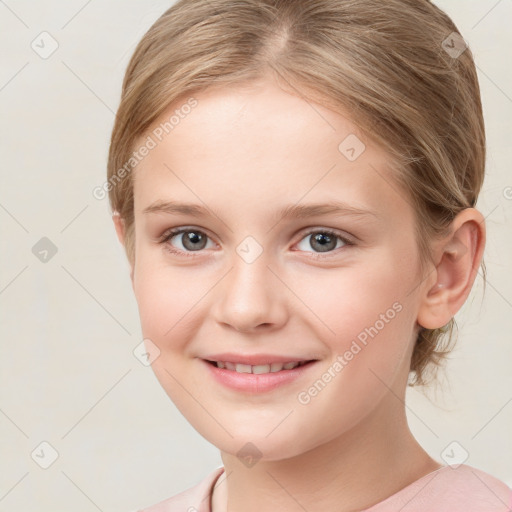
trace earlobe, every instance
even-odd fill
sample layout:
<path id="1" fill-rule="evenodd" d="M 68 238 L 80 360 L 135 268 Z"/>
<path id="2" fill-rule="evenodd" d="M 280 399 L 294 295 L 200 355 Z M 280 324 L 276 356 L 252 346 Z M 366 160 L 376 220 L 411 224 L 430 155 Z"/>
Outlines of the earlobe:
<path id="1" fill-rule="evenodd" d="M 433 329 L 442 327 L 448 323 L 464 304 L 470 292 L 477 274 L 481 261 L 485 244 L 485 222 L 481 213 L 473 208 L 467 208 L 458 214 L 452 222 L 451 233 L 439 246 L 436 256 L 437 264 L 433 273 L 436 279 L 434 285 L 430 279 L 424 288 L 417 320 L 419 325 L 428 329 Z"/>

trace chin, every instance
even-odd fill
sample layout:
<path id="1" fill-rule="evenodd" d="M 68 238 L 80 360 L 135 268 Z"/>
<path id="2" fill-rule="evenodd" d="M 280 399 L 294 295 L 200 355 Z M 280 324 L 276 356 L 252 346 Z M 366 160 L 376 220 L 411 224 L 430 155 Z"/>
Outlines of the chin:
<path id="1" fill-rule="evenodd" d="M 238 437 L 227 442 L 215 444 L 221 451 L 239 459 L 241 463 L 249 467 L 257 462 L 267 462 L 284 460 L 292 458 L 304 452 L 300 447 L 291 443 L 283 444 L 282 439 L 276 439 L 273 441 L 264 438 L 246 437 L 244 438 Z"/>
<path id="2" fill-rule="evenodd" d="M 238 458 L 243 463 L 247 461 L 278 461 L 293 458 L 313 448 L 313 441 L 308 444 L 308 434 L 303 428 L 301 432 L 293 432 L 284 427 L 284 423 L 276 428 L 282 418 L 277 421 L 270 427 L 245 423 L 241 425 L 229 423 L 228 430 L 233 437 L 228 434 L 219 426 L 212 430 L 211 424 L 203 424 L 198 428 L 191 422 L 194 427 L 206 440 L 215 446 L 222 452 Z M 311 437 L 315 437 L 313 432 Z"/>

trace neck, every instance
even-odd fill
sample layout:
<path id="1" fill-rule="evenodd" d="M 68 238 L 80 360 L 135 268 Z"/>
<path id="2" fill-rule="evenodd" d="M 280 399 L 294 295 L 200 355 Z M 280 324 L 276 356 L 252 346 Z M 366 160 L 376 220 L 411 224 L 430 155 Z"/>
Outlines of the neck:
<path id="1" fill-rule="evenodd" d="M 235 456 L 222 451 L 221 455 L 225 471 L 219 480 L 212 497 L 212 512 L 272 512 L 279 509 L 288 512 L 304 512 L 329 511 L 346 512 L 365 509 L 382 501 L 423 476 L 442 467 L 426 453 L 416 441 L 408 427 L 403 403 L 393 394 L 389 392 L 374 411 L 349 431 L 304 453 L 287 459 L 272 461 L 259 460 L 252 468 L 246 466 Z"/>

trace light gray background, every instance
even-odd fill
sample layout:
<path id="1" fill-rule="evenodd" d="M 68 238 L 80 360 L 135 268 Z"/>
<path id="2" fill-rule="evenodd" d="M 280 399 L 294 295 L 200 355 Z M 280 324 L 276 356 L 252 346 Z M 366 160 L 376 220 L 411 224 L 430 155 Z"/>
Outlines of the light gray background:
<path id="1" fill-rule="evenodd" d="M 0 417 L 0 511 L 127 511 L 162 500 L 193 485 L 222 463 L 217 449 L 196 433 L 175 408 L 151 372 L 132 353 L 142 339 L 125 257 L 112 226 L 107 200 L 95 200 L 91 190 L 104 182 L 108 144 L 124 71 L 138 40 L 172 2 L 132 0 L 52 1 L 0 0 L 0 40 L 3 58 L 0 73 L 1 186 L 0 191 L 1 258 L 0 265 L 1 350 Z M 413 433 L 432 456 L 441 462 L 447 446 L 470 453 L 466 463 L 488 472 L 512 485 L 512 271 L 512 209 L 511 188 L 512 49 L 512 2 L 508 0 L 444 0 L 436 3 L 450 14 L 477 57 L 489 146 L 486 182 L 478 206 L 487 218 L 488 238 L 485 257 L 489 272 L 489 285 L 484 298 L 480 275 L 466 305 L 456 317 L 459 323 L 459 340 L 437 392 L 431 390 L 432 402 L 415 390 L 408 391 L 407 413 Z M 31 250 L 42 237 L 48 237 L 59 251 L 45 263 L 39 260 Z M 31 48 L 32 41 L 49 51 L 50 39 L 41 40 L 43 30 L 49 32 L 60 46 L 46 60 Z M 47 470 L 36 464 L 50 460 L 50 449 L 39 443 L 50 442 L 59 456 Z"/>

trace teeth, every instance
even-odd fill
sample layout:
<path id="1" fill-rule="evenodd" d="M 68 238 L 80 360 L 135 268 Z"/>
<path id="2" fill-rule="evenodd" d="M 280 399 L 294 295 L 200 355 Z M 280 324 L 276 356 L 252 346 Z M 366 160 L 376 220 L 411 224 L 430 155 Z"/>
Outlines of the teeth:
<path id="1" fill-rule="evenodd" d="M 257 365 L 252 367 L 252 373 L 256 374 L 269 373 L 270 371 L 270 365 Z"/>
<path id="2" fill-rule="evenodd" d="M 251 369 L 251 365 L 240 364 L 236 364 L 235 371 L 239 373 L 252 373 Z"/>
<path id="3" fill-rule="evenodd" d="M 279 371 L 283 369 L 283 364 L 281 363 L 271 363 L 271 367 L 270 370 L 271 372 L 275 372 Z"/>
<path id="4" fill-rule="evenodd" d="M 305 364 L 308 361 L 298 362 L 274 363 L 263 365 L 251 365 L 236 363 L 217 361 L 219 362 L 215 362 L 217 367 L 220 368 L 238 372 L 239 373 L 251 373 L 256 374 L 273 373 L 284 370 L 289 370 Z"/>

